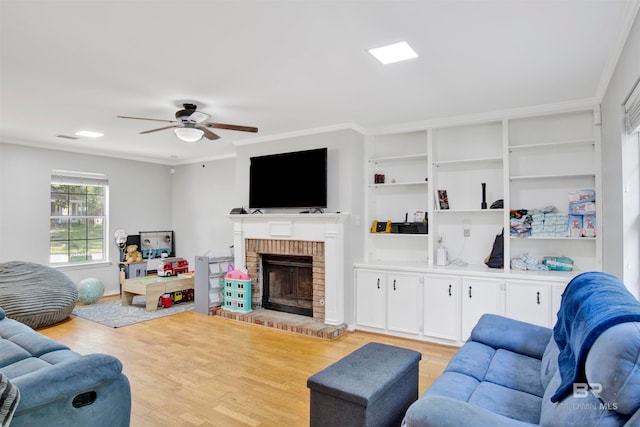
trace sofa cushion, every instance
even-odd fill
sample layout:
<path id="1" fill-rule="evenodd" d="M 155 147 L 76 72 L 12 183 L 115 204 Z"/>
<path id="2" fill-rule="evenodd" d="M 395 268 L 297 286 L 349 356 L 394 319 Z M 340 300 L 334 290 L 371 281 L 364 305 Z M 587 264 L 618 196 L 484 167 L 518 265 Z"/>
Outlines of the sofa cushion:
<path id="1" fill-rule="evenodd" d="M 80 354 L 71 350 L 56 350 L 58 351 L 53 351 L 43 355 L 39 358 L 42 360 L 53 365 L 64 362 L 68 360 L 73 359 L 80 356 Z"/>
<path id="2" fill-rule="evenodd" d="M 481 382 L 472 377 L 467 375 L 455 372 L 445 372 L 436 379 L 425 393 L 424 396 L 430 395 L 434 395 L 447 397 L 461 401 L 467 402 L 480 383 Z"/>
<path id="3" fill-rule="evenodd" d="M 23 348 L 36 358 L 50 352 L 60 350 L 68 350 L 69 348 L 65 345 L 51 339 L 34 331 L 30 331 L 12 336 L 9 340 Z"/>
<path id="4" fill-rule="evenodd" d="M 517 390 L 515 390 L 485 381 L 479 384 L 469 400 L 469 403 L 486 409 L 492 412 L 518 420 L 535 424 L 539 421 L 542 399 L 537 396 Z"/>
<path id="5" fill-rule="evenodd" d="M 31 357 L 31 354 L 25 350 L 21 347 L 14 343 L 4 339 L 0 339 L 0 353 L 2 356 L 0 359 L 0 370 L 4 367 L 12 364 L 24 359 Z"/>
<path id="6" fill-rule="evenodd" d="M 29 357 L 6 366 L 1 369 L 1 372 L 7 376 L 10 380 L 14 380 L 24 375 L 26 375 L 39 370 L 48 368 L 52 365 L 38 358 Z"/>
<path id="7" fill-rule="evenodd" d="M 512 389 L 517 390 L 540 397 L 545 393 L 540 380 L 540 360 L 502 349 L 498 349 L 495 353 L 485 377 L 486 381 Z"/>
<path id="8" fill-rule="evenodd" d="M 602 333 L 592 346 L 585 364 L 585 371 L 587 379 L 590 384 L 599 384 L 601 388 L 598 393 L 601 400 L 610 407 L 615 409 L 619 413 L 629 416 L 640 408 L 640 323 L 630 322 L 617 325 Z"/>
<path id="9" fill-rule="evenodd" d="M 471 340 L 485 344 L 496 349 L 500 348 L 508 350 L 528 356 L 541 359 L 549 339 L 552 333 L 551 329 L 494 314 L 483 314 L 471 333 Z"/>
<path id="10" fill-rule="evenodd" d="M 484 344 L 472 341 L 468 341 L 456 353 L 454 358 L 452 358 L 446 368 L 446 372 L 456 372 L 473 377 L 478 381 L 482 381 L 484 379 L 496 350 L 493 348 Z"/>
<path id="11" fill-rule="evenodd" d="M 444 373 L 435 380 L 423 396 L 440 396 L 472 404 L 503 416 L 529 423 L 537 423 L 540 415 L 541 399 L 544 392 L 540 378 L 541 361 L 537 358 L 499 348 L 494 348 L 484 343 L 468 341 L 456 353 L 447 366 Z M 547 341 L 551 338 L 545 333 Z M 488 319 L 484 318 L 485 326 Z"/>

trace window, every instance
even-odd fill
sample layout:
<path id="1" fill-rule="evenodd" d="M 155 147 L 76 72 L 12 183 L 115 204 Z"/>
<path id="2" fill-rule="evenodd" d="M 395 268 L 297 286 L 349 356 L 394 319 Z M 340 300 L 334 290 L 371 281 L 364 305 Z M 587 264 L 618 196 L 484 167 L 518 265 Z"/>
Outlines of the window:
<path id="1" fill-rule="evenodd" d="M 53 170 L 51 176 L 50 197 L 51 201 L 50 220 L 50 264 L 57 265 L 102 261 L 106 261 L 107 247 L 106 249 L 108 179 L 107 175 Z"/>
<path id="2" fill-rule="evenodd" d="M 630 135 L 640 132 L 640 82 L 636 84 L 636 85 L 631 94 L 627 100 L 624 105 L 625 115 L 625 120 L 627 128 L 627 133 Z"/>

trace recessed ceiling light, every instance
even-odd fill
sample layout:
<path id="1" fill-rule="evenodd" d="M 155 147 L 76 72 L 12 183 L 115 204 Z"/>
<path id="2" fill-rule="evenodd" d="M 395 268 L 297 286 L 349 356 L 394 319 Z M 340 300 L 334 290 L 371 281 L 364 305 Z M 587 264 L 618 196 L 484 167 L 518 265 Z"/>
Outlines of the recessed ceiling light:
<path id="1" fill-rule="evenodd" d="M 88 137 L 92 138 L 96 138 L 101 137 L 105 134 L 98 132 L 83 130 L 75 133 L 75 135 L 80 136 Z"/>
<path id="2" fill-rule="evenodd" d="M 418 57 L 415 51 L 411 48 L 407 42 L 404 41 L 397 43 L 368 50 L 370 53 L 383 64 L 389 64 Z"/>

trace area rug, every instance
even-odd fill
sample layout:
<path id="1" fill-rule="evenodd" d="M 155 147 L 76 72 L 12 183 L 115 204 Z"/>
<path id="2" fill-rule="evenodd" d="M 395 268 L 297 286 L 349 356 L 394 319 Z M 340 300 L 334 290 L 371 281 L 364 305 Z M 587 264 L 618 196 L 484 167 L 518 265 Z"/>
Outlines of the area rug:
<path id="1" fill-rule="evenodd" d="M 145 296 L 136 296 L 133 300 L 133 304 L 128 306 L 122 304 L 120 300 L 106 301 L 88 305 L 78 305 L 73 309 L 72 314 L 110 327 L 117 328 L 155 319 L 193 310 L 194 302 L 181 302 L 170 307 L 166 308 L 159 308 L 155 311 L 151 312 L 145 310 Z"/>

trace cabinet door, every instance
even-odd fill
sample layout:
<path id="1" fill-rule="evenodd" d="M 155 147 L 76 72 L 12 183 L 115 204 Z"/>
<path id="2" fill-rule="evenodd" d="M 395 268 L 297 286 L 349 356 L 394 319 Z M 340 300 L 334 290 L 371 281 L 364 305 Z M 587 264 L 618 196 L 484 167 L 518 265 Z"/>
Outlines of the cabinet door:
<path id="1" fill-rule="evenodd" d="M 437 276 L 426 276 L 424 290 L 424 335 L 434 337 L 458 341 L 458 327 L 460 288 L 460 281 L 458 278 Z"/>
<path id="2" fill-rule="evenodd" d="M 545 284 L 532 282 L 522 282 L 508 281 L 506 287 L 506 316 L 512 318 L 546 327 L 550 327 L 550 314 L 551 306 L 549 285 Z"/>
<path id="3" fill-rule="evenodd" d="M 409 274 L 389 273 L 387 281 L 388 307 L 388 314 L 387 321 L 389 330 L 411 333 L 420 333 L 422 320 L 420 310 L 421 295 L 420 292 L 422 288 L 421 283 L 423 279 L 422 275 L 416 274 Z"/>
<path id="4" fill-rule="evenodd" d="M 356 323 L 360 325 L 378 328 L 385 328 L 385 311 L 386 273 L 372 270 L 357 270 L 356 277 Z"/>
<path id="5" fill-rule="evenodd" d="M 500 280 L 474 279 L 464 279 L 462 289 L 462 325 L 461 338 L 465 341 L 469 338 L 471 331 L 481 316 L 486 313 L 499 314 L 504 314 L 504 296 L 503 289 L 504 283 Z"/>

